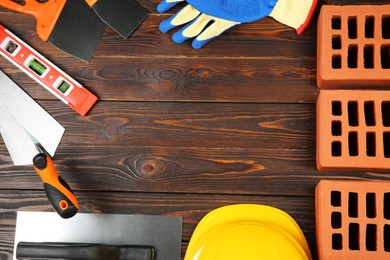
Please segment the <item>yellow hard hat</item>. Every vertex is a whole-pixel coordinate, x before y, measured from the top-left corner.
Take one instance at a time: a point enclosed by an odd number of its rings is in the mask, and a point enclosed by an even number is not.
[[[297,259],[312,259],[310,251],[303,233],[293,218],[283,211],[273,207],[263,205],[249,204],[241,204],[222,207],[212,211],[205,216],[199,223],[194,232],[189,243],[184,260],[256,260],[269,259],[271,260],[284,259],[292,260]]]

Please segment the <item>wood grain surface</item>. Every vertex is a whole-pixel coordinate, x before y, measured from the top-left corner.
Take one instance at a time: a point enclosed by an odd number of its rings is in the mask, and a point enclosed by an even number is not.
[[[156,9],[159,0],[138,0],[151,13],[130,39],[123,39],[110,28],[106,29],[90,63],[86,63],[63,53],[49,43],[43,42],[36,35],[34,18],[0,8],[0,23],[6,27],[98,96],[99,100],[86,117],[81,117],[41,87],[4,58],[0,58],[0,68],[66,128],[66,132],[54,158],[58,171],[74,190],[80,204],[80,212],[90,213],[171,215],[184,217],[182,253],[183,257],[195,225],[210,211],[221,206],[239,203],[254,203],[274,206],[286,211],[297,221],[304,233],[315,259],[316,251],[314,200],[314,188],[320,179],[345,179],[390,180],[388,172],[355,171],[351,172],[320,172],[316,170],[315,151],[316,147],[315,124],[316,101],[319,91],[316,86],[316,23],[321,4],[386,4],[389,0],[375,1],[339,0],[320,1],[310,26],[302,35],[296,35],[294,31],[270,18],[238,26],[228,31],[199,50],[193,50],[188,42],[178,45],[171,41],[172,32],[162,34],[158,29],[159,23],[177,11],[177,7],[166,14],[157,14]],[[17,211],[52,211],[46,198],[39,178],[30,166],[14,167],[3,142],[0,137],[0,259],[12,259]]]

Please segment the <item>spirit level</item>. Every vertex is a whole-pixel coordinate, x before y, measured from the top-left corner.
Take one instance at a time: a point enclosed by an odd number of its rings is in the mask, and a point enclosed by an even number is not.
[[[0,26],[0,54],[18,67],[33,79],[66,104],[67,104],[82,116],[85,116],[97,100],[97,97],[40,54],[29,46],[24,42],[1,25]]]

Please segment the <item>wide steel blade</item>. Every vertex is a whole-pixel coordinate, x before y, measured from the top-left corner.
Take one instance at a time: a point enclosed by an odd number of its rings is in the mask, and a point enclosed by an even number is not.
[[[95,49],[96,48],[105,28],[105,24],[95,13],[84,0],[67,0],[65,5],[48,39],[48,41],[58,48],[82,60],[89,62]]]

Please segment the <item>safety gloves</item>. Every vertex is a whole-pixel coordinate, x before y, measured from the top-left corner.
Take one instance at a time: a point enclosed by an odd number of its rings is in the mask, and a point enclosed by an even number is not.
[[[160,22],[160,31],[164,33],[178,26],[186,25],[172,35],[172,40],[177,43],[181,43],[188,39],[195,38],[192,43],[192,47],[197,49],[202,47],[208,42],[221,34],[225,31],[239,24],[253,22],[269,16],[282,23],[296,29],[298,34],[302,33],[309,23],[316,6],[318,0],[163,0],[157,7],[158,12],[162,13],[167,11],[177,4],[183,2],[187,5],[174,15],[168,19]]]

